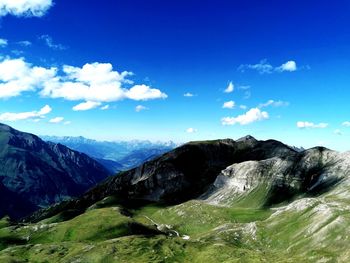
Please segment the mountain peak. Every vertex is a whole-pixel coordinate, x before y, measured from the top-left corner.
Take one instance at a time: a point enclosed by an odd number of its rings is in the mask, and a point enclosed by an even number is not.
[[[246,135],[246,136],[240,138],[235,141],[240,142],[249,142],[247,141],[252,142],[257,142],[257,141],[254,137],[250,135]]]

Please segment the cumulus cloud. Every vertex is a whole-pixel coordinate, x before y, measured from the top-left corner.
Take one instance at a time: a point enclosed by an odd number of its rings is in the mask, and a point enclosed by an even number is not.
[[[63,50],[67,49],[67,47],[61,44],[55,43],[54,42],[51,36],[47,35],[42,35],[38,37],[40,38],[39,39],[44,41],[45,44],[50,48],[54,50]]]
[[[260,104],[259,103],[259,108],[262,108],[270,106],[277,107],[282,107],[289,106],[289,102],[278,100],[279,101],[272,100],[268,100],[267,102]]]
[[[258,108],[252,108],[244,114],[240,115],[236,117],[225,117],[221,119],[222,125],[234,125],[236,124],[245,125],[258,121],[264,120],[269,118],[269,115],[266,111],[262,111]]]
[[[233,81],[229,82],[228,86],[227,87],[224,91],[226,93],[232,93],[234,90],[234,84],[231,82]]]
[[[185,132],[190,133],[196,133],[198,130],[194,128],[189,128],[185,130],[187,131]]]
[[[48,105],[46,105],[38,111],[23,112],[17,113],[8,112],[0,114],[0,121],[11,121],[26,120],[31,119],[35,121],[37,121],[39,120],[52,111],[52,108]]]
[[[235,106],[235,102],[231,100],[231,101],[224,102],[222,108],[233,109]]]
[[[243,110],[246,110],[247,108],[247,106],[245,105],[240,105],[239,108]]]
[[[328,123],[320,123],[316,124],[312,122],[304,121],[298,121],[296,125],[297,125],[297,127],[301,129],[310,128],[326,128],[328,127]]]
[[[186,93],[182,96],[187,97],[192,97],[195,95],[189,92]]]
[[[350,127],[350,121],[344,121],[342,124],[342,126],[349,127]]]
[[[138,112],[145,110],[149,109],[148,108],[142,105],[138,105],[135,107],[135,111]]]
[[[276,68],[276,70],[284,72],[282,71],[285,71],[292,72],[297,70],[297,66],[295,61],[287,61],[287,62],[281,65],[280,67]]]
[[[238,67],[238,71],[244,72],[247,70],[255,70],[261,74],[270,74],[274,72],[282,72],[286,71],[288,72],[292,72],[297,70],[297,65],[295,61],[291,60],[284,63],[280,66],[274,67],[276,66],[271,65],[265,58],[258,63],[256,64],[243,64]]]
[[[101,102],[87,101],[85,102],[83,102],[76,105],[72,108],[75,111],[84,111],[92,109],[97,107],[101,105]]]
[[[25,16],[29,17],[31,16],[40,17],[44,15],[53,4],[52,0],[1,0],[0,3],[0,16],[5,16],[9,14],[11,15],[18,16]]]
[[[6,47],[8,44],[8,40],[6,39],[0,38],[0,47]]]
[[[37,89],[43,88],[50,85],[53,81],[56,82],[56,78],[57,69],[52,67],[48,69],[46,68],[33,66],[30,64],[25,62],[23,58],[15,59],[8,59],[0,61],[0,98],[7,98],[17,96],[26,91],[33,91]]]
[[[163,99],[167,98],[167,94],[159,90],[143,84],[135,85],[128,77],[133,75],[133,73],[126,71],[120,73],[114,70],[111,64],[107,63],[98,63],[86,64],[82,67],[75,67],[67,65],[63,66],[63,74],[58,74],[58,69],[54,67],[50,68],[46,68],[34,66],[26,62],[23,58],[15,59],[6,58],[0,62],[0,98],[7,98],[17,96],[26,91],[34,91],[39,90],[39,94],[44,97],[57,98],[61,98],[73,101],[83,101],[84,104],[77,108],[94,104],[116,101],[125,99],[129,99],[139,101],[144,101],[154,99]],[[126,85],[132,85],[131,88],[125,88]]]
[[[63,121],[65,119],[62,117],[57,117],[50,119],[49,122],[52,123],[59,123]]]
[[[143,84],[141,85],[136,85],[131,88],[125,92],[126,97],[133,100],[147,100],[161,98],[165,99],[167,96],[166,94],[157,89],[150,88],[149,86]]]

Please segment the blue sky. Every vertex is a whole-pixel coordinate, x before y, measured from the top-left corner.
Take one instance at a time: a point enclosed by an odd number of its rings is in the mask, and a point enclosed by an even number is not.
[[[103,140],[134,139],[169,140],[180,142],[203,139],[236,138],[249,134],[261,139],[274,138],[293,145],[308,147],[322,145],[339,150],[350,150],[350,88],[350,1],[327,1],[213,1],[185,0],[169,1],[55,0],[26,0],[19,2],[4,0],[0,5],[0,121],[19,129],[37,134],[82,136]]]

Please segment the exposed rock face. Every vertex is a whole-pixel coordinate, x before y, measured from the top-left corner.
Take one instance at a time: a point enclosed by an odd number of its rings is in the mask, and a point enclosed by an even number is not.
[[[72,150],[60,144],[46,143],[36,136],[31,134],[20,132],[6,125],[0,124],[0,182],[5,188],[14,193],[34,206],[46,206],[50,204],[81,195],[88,189],[107,177],[109,173],[103,166],[86,155]],[[2,198],[0,202],[5,202]],[[1,204],[6,206],[6,203]],[[13,210],[16,210],[14,206]]]
[[[266,189],[260,189],[261,198],[265,203],[262,205],[269,205],[290,199],[300,194],[307,194],[311,195],[320,193],[348,176],[350,167],[348,156],[321,147],[317,147],[291,155],[286,158],[275,157],[259,161],[248,161],[234,164],[228,167],[219,174],[214,183],[212,188],[206,193],[202,197],[211,203],[216,204],[229,204],[257,190],[258,186]]]

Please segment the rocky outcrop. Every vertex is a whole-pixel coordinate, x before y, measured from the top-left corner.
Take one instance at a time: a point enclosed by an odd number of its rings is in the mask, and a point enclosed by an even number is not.
[[[302,194],[313,195],[317,195],[325,191],[330,187],[334,186],[339,181],[348,177],[350,165],[347,155],[338,153],[321,147],[317,147],[291,155],[286,158],[275,157],[259,161],[249,161],[233,164],[222,171],[217,177],[210,190],[205,193],[202,198],[213,204],[219,204],[226,205],[233,204],[239,200],[252,193],[256,193],[259,187],[259,197],[263,203],[259,204],[267,206],[288,200]]]

